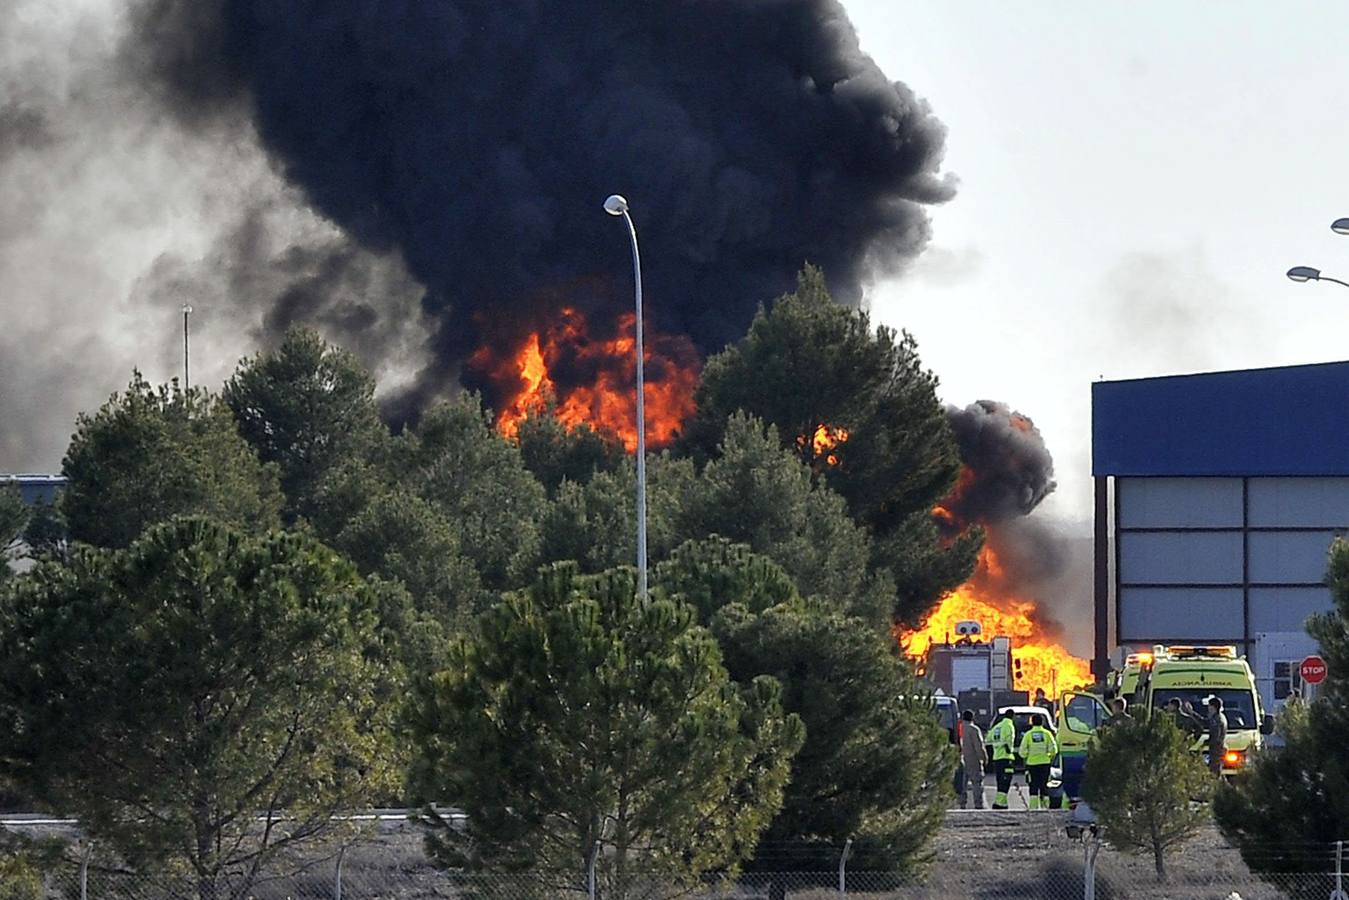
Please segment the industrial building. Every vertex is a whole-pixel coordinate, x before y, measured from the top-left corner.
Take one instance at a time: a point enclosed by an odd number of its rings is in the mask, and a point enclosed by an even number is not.
[[[1303,628],[1309,615],[1332,608],[1324,580],[1329,545],[1349,529],[1349,362],[1096,382],[1092,388],[1092,448],[1095,491],[1095,671],[1102,674],[1121,653],[1158,644],[1233,643],[1251,660],[1266,708],[1277,708],[1298,684],[1297,664],[1317,647]]]
[[[62,475],[39,474],[0,474],[0,490],[16,487],[24,501],[30,505],[40,502],[52,504],[60,490],[65,486],[67,479]]]

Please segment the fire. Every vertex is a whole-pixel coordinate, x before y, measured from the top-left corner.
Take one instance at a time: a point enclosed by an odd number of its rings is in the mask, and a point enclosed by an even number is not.
[[[964,530],[970,524],[964,521],[959,511],[963,500],[976,481],[975,471],[968,466],[962,465],[955,485],[947,497],[939,504],[933,508],[933,517],[944,532],[954,534]]]
[[[541,331],[532,332],[505,358],[499,357],[491,346],[484,346],[471,357],[468,366],[509,398],[500,405],[496,426],[505,436],[514,437],[523,418],[554,400],[556,417],[570,428],[584,423],[616,436],[630,453],[636,450],[635,343],[635,315],[629,312],[619,318],[617,335],[607,338],[589,336],[585,315],[571,307],[562,309],[558,320]],[[644,342],[646,441],[654,449],[670,443],[685,418],[693,411],[693,399],[700,363],[691,342],[681,336],[650,334]],[[565,381],[554,374],[564,371],[573,376]]]
[[[922,658],[932,644],[955,640],[956,622],[971,620],[981,623],[984,641],[1003,635],[1011,639],[1013,658],[1020,661],[1021,676],[1013,688],[1033,694],[1040,687],[1051,697],[1064,690],[1093,683],[1088,662],[1071,654],[1047,631],[1037,616],[1037,606],[1033,601],[1010,596],[1000,591],[1004,574],[995,552],[986,544],[981,552],[974,576],[966,583],[947,595],[917,630],[898,630],[898,638],[906,653],[915,658]]]
[[[849,430],[843,427],[820,424],[809,437],[805,435],[797,436],[796,445],[802,450],[809,446],[814,459],[823,461],[829,466],[837,466],[840,460],[838,454],[831,452],[849,439]]]

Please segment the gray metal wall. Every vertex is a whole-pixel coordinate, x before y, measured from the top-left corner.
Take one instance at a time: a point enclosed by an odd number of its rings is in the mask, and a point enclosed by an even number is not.
[[[1115,506],[1117,642],[1121,644],[1175,643],[1185,641],[1220,641],[1249,646],[1259,632],[1299,632],[1308,614],[1330,608],[1329,590],[1323,584],[1328,546],[1336,534],[1349,530],[1349,477],[1169,478],[1117,477]]]

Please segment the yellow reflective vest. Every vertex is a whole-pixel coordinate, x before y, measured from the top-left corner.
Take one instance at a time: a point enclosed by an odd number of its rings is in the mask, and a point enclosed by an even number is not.
[[[1026,765],[1046,765],[1051,763],[1058,751],[1057,743],[1053,733],[1043,726],[1036,725],[1027,730],[1023,736],[1019,748],[1019,754],[1025,761]]]
[[[988,733],[988,737],[993,749],[992,759],[996,760],[1012,759],[1014,754],[1015,732],[1015,726],[1011,719],[1003,718],[994,724]]]

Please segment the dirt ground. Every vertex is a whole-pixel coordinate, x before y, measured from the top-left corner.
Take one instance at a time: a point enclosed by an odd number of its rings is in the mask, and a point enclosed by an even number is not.
[[[947,898],[981,898],[985,900],[1019,900],[1025,898],[1072,900],[1083,897],[1083,844],[1067,836],[1068,812],[1022,809],[1002,812],[952,809],[935,843],[933,868],[925,877],[902,887],[879,891],[862,872],[851,873],[849,896],[909,900],[943,900]],[[1234,891],[1241,900],[1270,900],[1286,896],[1249,873],[1236,850],[1227,845],[1215,828],[1209,828],[1168,858],[1169,879],[1159,884],[1150,857],[1129,856],[1107,845],[1098,852],[1097,900],[1144,898],[1148,900],[1230,900]],[[450,890],[445,874],[432,866],[424,855],[420,827],[392,810],[388,816],[364,824],[362,837],[344,851],[344,898],[370,900],[459,897],[459,891]],[[302,876],[254,892],[259,900],[305,897],[330,898],[336,848],[311,848]],[[788,900],[808,900],[834,892],[802,888],[788,891]],[[718,896],[753,897],[770,896],[746,884],[738,892]],[[125,892],[103,890],[91,893],[115,898]],[[141,898],[155,895],[141,888],[131,893]],[[31,833],[48,829],[29,826],[14,829]],[[503,890],[499,896],[515,899],[515,893]]]

